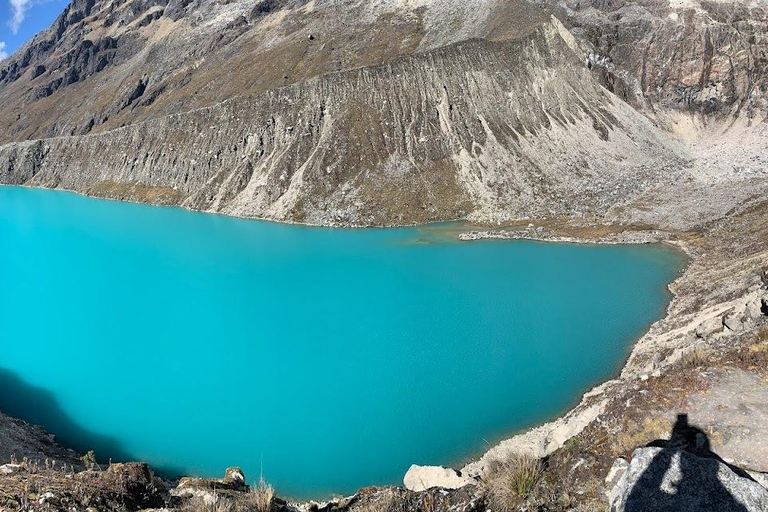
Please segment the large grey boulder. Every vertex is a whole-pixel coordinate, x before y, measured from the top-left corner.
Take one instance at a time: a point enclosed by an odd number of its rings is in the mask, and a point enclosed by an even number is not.
[[[733,469],[716,458],[701,457],[685,450],[654,447],[636,449],[628,468],[610,492],[609,499],[612,512],[662,512],[711,511],[726,512],[731,511],[748,512],[768,511],[768,490],[756,482],[744,472]]]

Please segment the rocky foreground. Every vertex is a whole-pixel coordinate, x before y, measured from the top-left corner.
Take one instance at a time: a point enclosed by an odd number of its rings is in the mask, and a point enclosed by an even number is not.
[[[456,236],[467,241],[490,237],[602,243],[664,242],[688,254],[688,267],[670,287],[674,297],[665,316],[638,341],[621,375],[591,391],[564,417],[506,440],[460,470],[414,467],[405,478],[405,487],[373,488],[323,504],[292,504],[275,497],[267,484],[248,480],[233,467],[221,481],[162,482],[143,464],[94,465],[94,458],[66,450],[38,428],[0,415],[0,478],[0,507],[5,509],[130,510],[167,508],[193,510],[606,510],[768,510],[768,120],[768,11],[760,2],[635,0],[624,2],[540,0],[535,4],[497,0],[331,1],[74,0],[54,25],[0,65],[0,183],[71,189],[86,194],[244,216],[329,225],[389,225],[461,218],[476,224]]]

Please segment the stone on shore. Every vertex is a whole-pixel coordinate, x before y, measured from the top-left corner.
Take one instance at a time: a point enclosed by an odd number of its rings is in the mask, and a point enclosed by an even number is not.
[[[4,475],[8,475],[20,472],[23,470],[23,466],[19,464],[14,464],[5,464],[0,466],[0,474]]]
[[[456,470],[439,466],[426,466],[412,465],[407,472],[404,478],[404,486],[411,491],[418,492],[437,487],[448,489],[457,489],[469,485],[474,485],[478,482],[473,478],[467,476]]]
[[[245,476],[241,468],[237,467],[230,467],[226,469],[226,470],[223,482],[237,489],[241,490],[245,490],[247,486],[245,480]]]

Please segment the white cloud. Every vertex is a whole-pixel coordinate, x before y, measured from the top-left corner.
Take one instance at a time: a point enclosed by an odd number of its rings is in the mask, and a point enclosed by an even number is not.
[[[9,56],[7,52],[5,51],[6,43],[2,41],[0,41],[0,62]]]
[[[21,24],[25,19],[27,11],[32,4],[33,0],[9,0],[12,11],[12,16],[8,23],[8,25],[13,33],[16,34]]]

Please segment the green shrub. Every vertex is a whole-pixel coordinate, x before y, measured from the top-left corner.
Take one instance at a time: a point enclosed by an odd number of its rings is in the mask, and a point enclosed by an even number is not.
[[[86,454],[83,455],[80,459],[86,467],[86,469],[91,470],[95,468],[97,464],[95,452],[93,450],[89,450]]]

